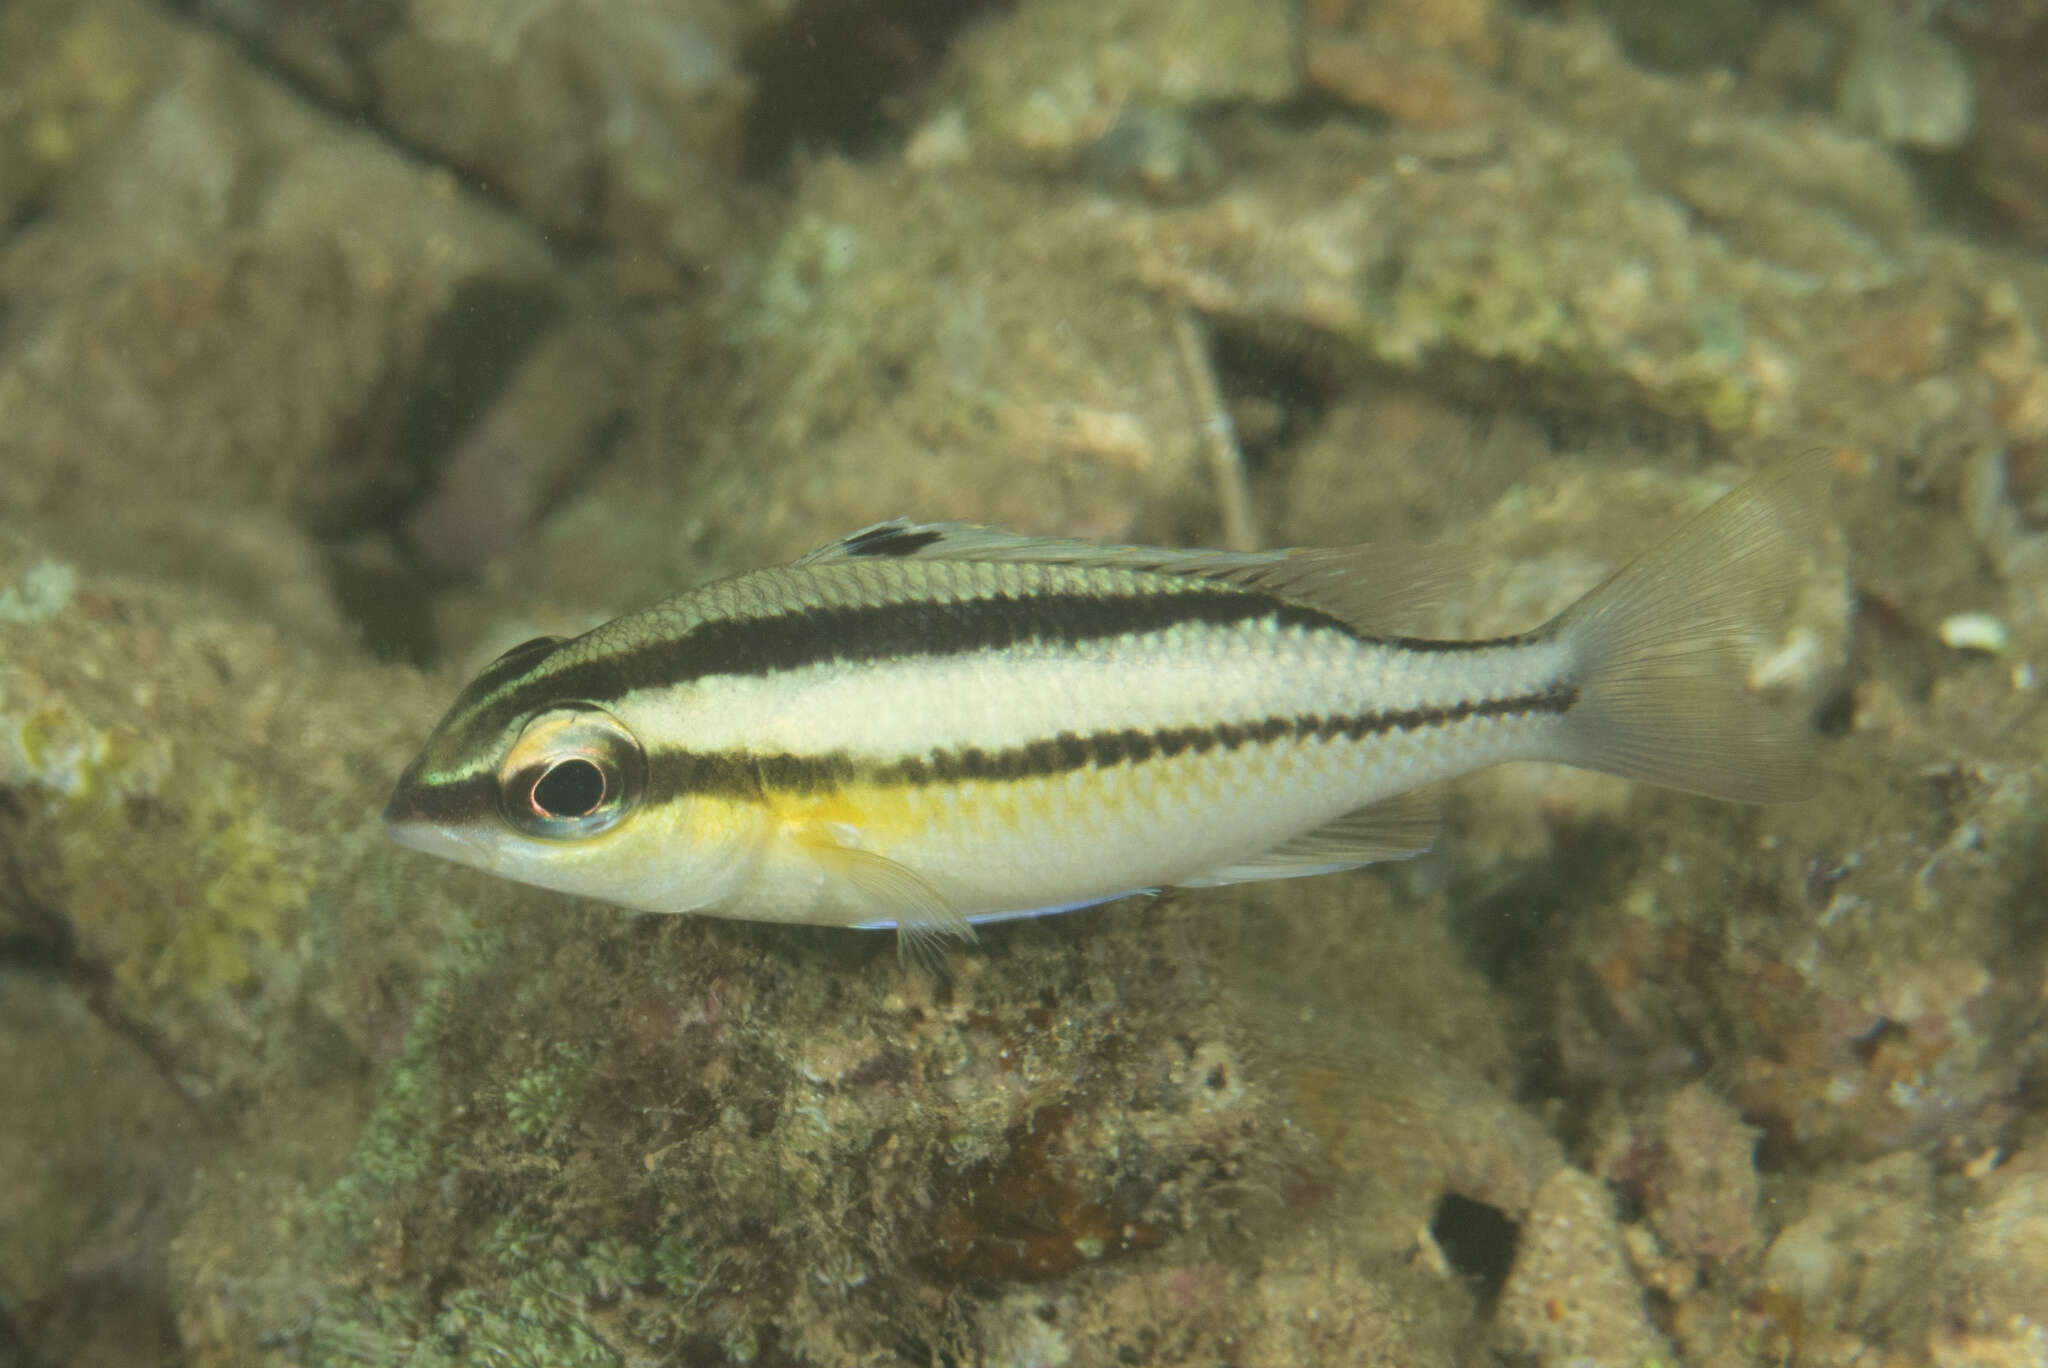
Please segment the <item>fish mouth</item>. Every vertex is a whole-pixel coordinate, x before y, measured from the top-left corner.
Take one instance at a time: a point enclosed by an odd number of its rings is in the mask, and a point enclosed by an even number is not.
[[[495,871],[496,858],[489,844],[481,837],[461,828],[449,828],[416,821],[393,821],[387,817],[385,827],[387,836],[396,844],[409,850],[479,869]]]
[[[452,839],[448,832],[432,824],[398,813],[396,801],[386,807],[382,818],[387,836],[399,846],[428,853],[438,853],[438,847]]]

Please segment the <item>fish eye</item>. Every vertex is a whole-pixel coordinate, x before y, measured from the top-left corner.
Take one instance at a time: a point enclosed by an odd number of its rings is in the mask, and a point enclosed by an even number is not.
[[[556,818],[578,818],[588,816],[601,806],[609,787],[606,773],[596,762],[579,756],[561,760],[545,771],[533,787],[531,798],[535,811]]]
[[[645,761],[643,748],[626,728],[605,711],[589,705],[575,705],[543,711],[527,723],[500,766],[500,807],[508,823],[525,834],[547,840],[569,841],[589,838],[611,828],[637,805],[644,789]]]

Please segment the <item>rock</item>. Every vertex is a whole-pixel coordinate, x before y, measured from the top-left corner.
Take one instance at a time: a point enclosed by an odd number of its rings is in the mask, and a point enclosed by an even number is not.
[[[370,699],[424,701],[430,693],[420,680],[334,655],[335,639],[281,632],[216,594],[79,567],[63,608],[37,620],[0,622],[0,791],[12,795],[0,818],[0,844],[28,882],[25,905],[39,909],[33,924],[18,928],[148,1043],[171,1085],[213,1122],[226,1126],[252,1096],[359,1066],[376,1050],[367,1021],[368,1001],[417,975],[419,946],[440,934],[432,925],[367,932],[361,922],[399,913],[372,889],[342,885],[387,857],[374,817],[391,755],[417,726]],[[0,584],[16,584],[35,567],[63,563],[16,534],[0,542]],[[346,972],[316,971],[306,957],[318,942],[351,946],[361,956]],[[277,590],[274,602],[295,602],[320,592],[304,583]],[[384,942],[376,951],[353,939],[367,933]]]
[[[477,406],[564,308],[559,279],[538,240],[522,226],[370,136],[338,126],[240,62],[225,45],[123,0],[80,6],[35,3],[10,8],[4,60],[57,52],[24,88],[37,103],[26,126],[46,128],[44,211],[0,244],[0,285],[12,305],[0,343],[0,504],[88,524],[82,510],[206,500],[217,509],[265,509],[324,530],[351,527],[413,493],[451,433],[416,421],[430,411],[461,425],[445,406],[458,391]],[[470,325],[463,347],[447,348],[456,321]]]
[[[404,144],[488,187],[549,233],[587,242],[602,240],[700,265],[729,251],[739,195],[731,183],[740,161],[755,80],[740,66],[741,48],[769,32],[778,12],[729,0],[640,0],[622,5],[581,0],[526,0],[514,5],[480,7],[453,0],[312,0],[195,0],[192,8],[341,110],[369,118]]]
[[[1291,27],[1268,9],[1226,0],[1051,0],[1013,8],[964,32],[938,82],[933,105],[943,111],[959,111],[981,157],[1014,164],[1064,167],[1085,155],[1135,109],[1171,110],[1183,115],[1234,103],[1277,104],[1296,90]]]
[[[1733,1264],[1761,1246],[1759,1180],[1751,1157],[1759,1134],[1707,1086],[1693,1082],[1670,1096],[1653,1130],[1616,1149],[1607,1163],[1610,1180],[1627,1183],[1638,1195],[1658,1236],[1696,1266]]]
[[[461,1357],[572,1360],[579,1354],[761,1353],[838,1361],[881,1353],[908,1332],[937,1345],[958,1343],[942,1289],[966,1282],[1030,1283],[1084,1276],[1227,1218],[1234,1183],[1268,1183],[1262,1136],[1276,1139],[1229,1022],[1202,990],[1199,956],[1128,908],[1083,942],[1045,937],[1035,926],[982,939],[996,954],[960,959],[943,987],[900,969],[889,938],[834,930],[771,928],[684,917],[628,919],[609,908],[539,916],[539,908],[485,919],[444,957],[340,1181],[271,1219],[307,1223],[314,1234],[285,1267],[267,1231],[249,1229],[253,1194],[240,1176],[212,1172],[173,1262],[188,1341],[201,1356],[250,1353],[259,1337],[293,1336],[315,1362],[356,1347],[439,1342]]]
[[[1502,102],[1488,79],[1500,64],[1502,34],[1506,27],[1493,0],[1458,0],[1454,3],[1358,4],[1324,0],[1308,7],[1304,25],[1302,63],[1307,81],[1346,103],[1377,111],[1414,128],[1443,129],[1476,125],[1501,113]]]
[[[1881,1343],[1912,1344],[1924,1337],[1933,1311],[1929,1271],[1935,1252],[1934,1193],[1928,1165],[1915,1154],[1899,1153],[1812,1184],[1805,1194],[1805,1213],[1786,1222],[1765,1253],[1761,1275],[1767,1287],[1797,1306],[1805,1324],[1833,1331],[1846,1331]]]
[[[1942,36],[1891,15],[1884,6],[1873,6],[1855,34],[1834,91],[1837,112],[1844,122],[1890,143],[1933,151],[1954,151],[1967,141],[1973,129],[1974,91],[1971,73],[1957,49]]]
[[[1689,4],[1644,3],[1640,0],[1595,0],[1590,8],[1614,30],[1618,42],[1629,54],[1651,68],[1680,71],[1732,66],[1735,58],[1752,43],[1771,17],[1773,7],[1761,0],[1735,0],[1731,3]]]
[[[634,361],[621,341],[589,320],[554,328],[523,357],[499,396],[440,457],[434,488],[404,515],[404,543],[416,562],[441,576],[464,577],[520,546],[546,514],[602,464],[624,425],[623,394]]]
[[[1964,1214],[1954,1238],[1955,1255],[1945,1274],[1953,1304],[1963,1309],[1964,1323],[1976,1332],[1998,1334],[2031,1325],[2038,1331],[2044,1326],[2043,1308],[2048,1308],[2048,1164],[2043,1163],[2038,1150],[2030,1150],[1983,1181],[1980,1192]]]
[[[683,0],[618,5],[597,0],[543,0],[498,12],[450,0],[424,0],[367,58],[381,114],[409,138],[494,186],[539,224],[576,237],[608,239],[695,261],[713,260],[727,248],[733,229],[726,183],[738,165],[752,82],[737,69],[736,48],[750,27],[746,6]]]
[[[457,649],[517,604],[538,600],[602,618],[712,576],[789,558],[865,524],[911,511],[1117,540],[1161,539],[1178,522],[1214,517],[1204,424],[1174,342],[1178,312],[1134,284],[1106,286],[1085,267],[1102,250],[1100,206],[1091,192],[1046,196],[981,171],[914,172],[822,161],[808,179],[789,224],[721,318],[725,355],[684,357],[663,405],[645,417],[656,437],[623,444],[614,460],[558,507],[549,530],[495,573],[446,631]]]
[[[2048,97],[2036,75],[2048,47],[2048,12],[2035,5],[1952,10],[1948,31],[1964,45],[1977,85],[1976,135],[1964,153],[1964,168],[1970,184],[1998,214],[2000,221],[2037,248],[2048,240],[2048,196],[2041,192],[2048,179]]]
[[[394,1047],[393,1017],[405,1015],[445,929],[431,874],[399,898],[375,814],[391,756],[421,724],[431,694],[417,676],[357,659],[346,634],[275,627],[251,611],[320,601],[325,585],[309,553],[280,554],[281,530],[245,560],[229,547],[212,564],[265,570],[277,580],[259,600],[111,572],[63,558],[21,533],[0,529],[0,587],[69,569],[67,593],[41,596],[39,612],[0,619],[0,926],[10,946],[0,1051],[11,1100],[0,1128],[0,1164],[29,1182],[10,1185],[0,1256],[18,1310],[34,1315],[39,1348],[105,1363],[153,1362],[190,1348],[191,1303],[166,1287],[167,1253],[184,1228],[194,1174],[220,1168],[249,1179],[238,1191],[258,1211],[313,1171],[342,1162],[364,1113],[364,1083]],[[278,1229],[267,1215],[249,1227],[267,1242]]]
[[[1565,1365],[1582,1362],[1638,1364],[1668,1360],[1671,1349],[1645,1316],[1641,1292],[1631,1272],[1609,1195],[1599,1181],[1575,1169],[1561,1168],[1542,1186],[1524,1225],[1513,1268],[1493,1314],[1494,1336],[1502,1352],[1526,1356],[1540,1365]]]
[[[119,1018],[96,1016],[77,987],[31,967],[0,970],[0,1067],[8,1081],[7,1119],[0,1127],[0,1165],[13,1179],[0,1189],[0,1277],[9,1289],[9,1321],[30,1323],[39,1352],[120,1368],[158,1363],[176,1342],[174,1309],[163,1292],[161,1270],[184,1174],[203,1147],[203,1128],[176,1088],[121,1031]],[[32,944],[37,928],[15,922],[22,890],[16,889],[0,922],[12,945]],[[0,870],[9,858],[8,831],[0,829]]]

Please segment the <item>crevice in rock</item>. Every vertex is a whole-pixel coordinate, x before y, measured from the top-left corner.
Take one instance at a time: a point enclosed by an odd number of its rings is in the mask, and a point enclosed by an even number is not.
[[[1483,1304],[1491,1303],[1501,1290],[1512,1267],[1519,1236],[1519,1225],[1498,1207],[1449,1192],[1439,1199],[1430,1224],[1430,1234],[1448,1261]]]
[[[842,0],[803,0],[782,24],[748,46],[741,63],[758,83],[746,131],[742,166],[748,176],[770,176],[783,167],[794,150],[828,148],[859,156],[887,140],[902,124],[909,96],[935,73],[949,42],[966,23],[1010,8],[1015,0],[887,0],[861,5]]]

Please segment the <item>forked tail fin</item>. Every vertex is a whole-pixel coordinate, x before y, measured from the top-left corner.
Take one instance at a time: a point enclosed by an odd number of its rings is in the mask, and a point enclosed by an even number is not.
[[[1796,587],[1804,558],[1818,543],[1832,459],[1816,451],[1763,471],[1723,497],[1661,544],[1640,556],[1557,617],[1547,630],[1570,648],[1578,665],[1580,697],[1567,714],[1559,761],[1734,801],[1786,802],[1811,796],[1817,783],[1812,737],[1798,722],[1755,697],[1745,684],[1747,658],[1765,628],[1784,611]]]

